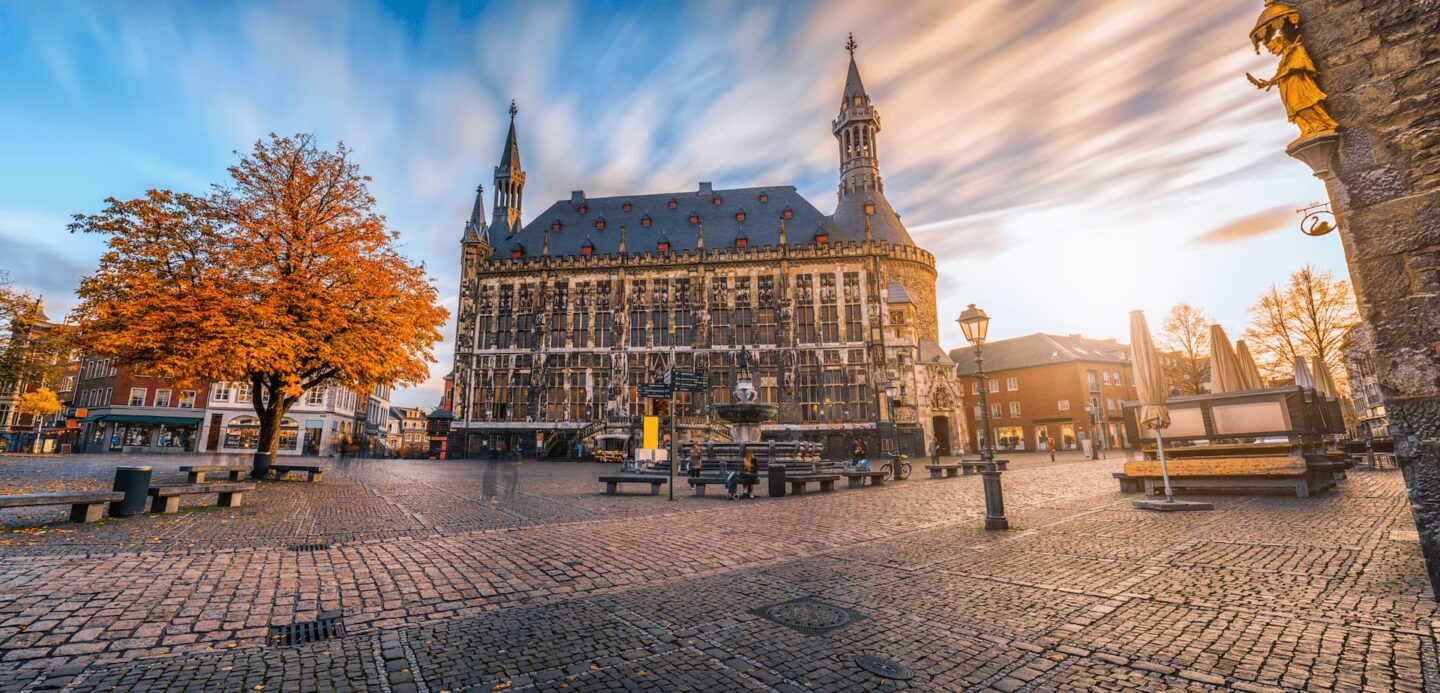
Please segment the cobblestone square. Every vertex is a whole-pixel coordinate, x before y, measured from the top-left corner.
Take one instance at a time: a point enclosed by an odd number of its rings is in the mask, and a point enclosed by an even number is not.
[[[0,513],[0,689],[284,691],[637,690],[1433,690],[1440,686],[1435,630],[1440,610],[1426,596],[1425,577],[1399,473],[1357,470],[1333,492],[1310,499],[1217,495],[1215,512],[1156,516],[1134,510],[1110,476],[1122,462],[1016,456],[1003,479],[1012,531],[984,532],[980,478],[919,479],[878,487],[778,499],[606,496],[594,477],[612,467],[594,464],[381,460],[333,461],[323,483],[263,482],[240,509],[201,508],[196,498],[179,513],[68,525],[65,507]],[[115,464],[152,463],[157,483],[182,479],[177,467],[200,457],[0,457],[0,484],[10,491],[108,488]],[[269,630],[333,613],[344,619],[345,636],[288,647],[268,643]],[[861,655],[884,657],[914,672],[909,680],[881,678],[856,664]],[[815,628],[787,626],[785,614]]]

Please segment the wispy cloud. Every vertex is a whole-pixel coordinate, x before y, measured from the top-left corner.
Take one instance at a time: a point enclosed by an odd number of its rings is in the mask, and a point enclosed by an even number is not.
[[[1194,245],[1216,245],[1234,243],[1295,226],[1296,222],[1296,211],[1292,206],[1273,208],[1235,220],[1197,236],[1190,242]]]

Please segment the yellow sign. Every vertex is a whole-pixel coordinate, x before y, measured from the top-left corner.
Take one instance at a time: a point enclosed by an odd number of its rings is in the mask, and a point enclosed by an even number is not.
[[[75,410],[75,418],[80,419],[85,419],[88,415],[88,408],[79,408]]]
[[[645,416],[643,419],[643,441],[642,448],[647,449],[657,449],[659,446],[659,416]]]

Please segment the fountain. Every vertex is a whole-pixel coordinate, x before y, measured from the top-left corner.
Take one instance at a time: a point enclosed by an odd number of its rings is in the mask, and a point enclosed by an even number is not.
[[[743,375],[737,378],[737,384],[733,390],[734,402],[715,406],[714,411],[719,418],[731,425],[732,441],[743,444],[756,443],[760,441],[759,425],[776,420],[778,413],[778,406],[756,402],[757,393],[749,377]]]

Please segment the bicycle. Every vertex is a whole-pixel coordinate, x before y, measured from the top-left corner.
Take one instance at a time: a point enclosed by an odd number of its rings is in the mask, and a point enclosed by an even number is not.
[[[892,452],[888,452],[885,454],[895,462],[888,462],[880,466],[880,471],[884,472],[887,478],[894,478],[892,463],[898,462],[900,466],[900,479],[904,480],[908,479],[912,471],[912,467],[908,460],[908,455]]]

